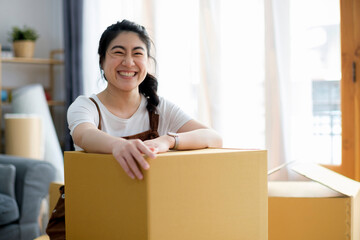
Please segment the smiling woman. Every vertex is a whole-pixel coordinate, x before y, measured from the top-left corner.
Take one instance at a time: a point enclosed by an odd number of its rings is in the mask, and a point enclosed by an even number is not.
[[[132,94],[129,92],[134,91],[135,95],[138,95],[138,91],[137,86],[140,85],[145,78],[147,73],[148,59],[146,52],[146,46],[139,38],[137,34],[133,32],[123,32],[111,41],[106,54],[108,57],[104,58],[100,63],[102,69],[104,69],[104,77],[108,82],[108,91],[101,93],[105,98],[107,93],[115,91],[123,91]]]
[[[104,79],[108,82],[107,88],[98,94],[94,94],[89,98],[82,96],[78,97],[68,109],[68,118],[69,128],[75,144],[75,149],[96,153],[112,153],[129,177],[143,179],[141,169],[146,170],[150,168],[142,153],[151,158],[156,158],[156,154],[171,149],[195,149],[222,146],[222,139],[216,132],[185,114],[179,107],[167,100],[157,95],[158,82],[156,78],[149,73],[150,59],[156,60],[150,55],[151,41],[144,27],[130,21],[124,20],[108,27],[102,35],[100,39],[98,51],[100,68]]]

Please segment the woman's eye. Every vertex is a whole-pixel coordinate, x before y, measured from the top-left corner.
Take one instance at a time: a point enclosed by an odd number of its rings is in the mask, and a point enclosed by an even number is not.
[[[136,53],[133,54],[135,55],[142,55],[144,54],[140,52],[136,52]]]

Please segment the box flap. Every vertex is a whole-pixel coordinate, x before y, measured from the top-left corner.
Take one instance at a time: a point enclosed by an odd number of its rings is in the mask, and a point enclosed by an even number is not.
[[[269,169],[267,174],[270,175],[282,169],[283,168],[284,168],[291,164],[295,162],[296,161],[289,161],[291,162],[286,162],[282,164],[277,167],[274,168],[270,170]]]
[[[312,180],[320,183],[338,192],[348,196],[352,196],[352,197],[356,196],[360,189],[360,183],[328,169],[319,165],[311,163],[302,163],[294,163],[291,167],[292,170]]]
[[[317,182],[313,181],[268,181],[268,197],[295,198],[321,198],[348,197],[321,184]]]

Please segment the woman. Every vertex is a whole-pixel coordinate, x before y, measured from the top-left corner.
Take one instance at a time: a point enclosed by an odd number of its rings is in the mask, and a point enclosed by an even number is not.
[[[157,79],[147,72],[152,58],[150,54],[151,41],[144,27],[130,21],[124,20],[108,27],[101,36],[98,49],[100,69],[108,84],[105,90],[88,98],[84,96],[79,96],[68,109],[68,119],[69,127],[76,149],[94,153],[112,153],[127,174],[132,178],[144,178],[139,167],[146,170],[150,167],[143,154],[152,159],[156,158],[156,153],[165,152],[171,149],[183,150],[222,146],[222,139],[215,131],[192,119],[175,105],[157,95]]]

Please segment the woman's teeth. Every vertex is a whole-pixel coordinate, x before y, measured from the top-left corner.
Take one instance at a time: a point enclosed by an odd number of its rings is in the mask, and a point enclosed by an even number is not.
[[[120,72],[120,75],[124,76],[131,77],[135,75],[135,72]]]

